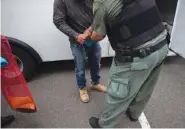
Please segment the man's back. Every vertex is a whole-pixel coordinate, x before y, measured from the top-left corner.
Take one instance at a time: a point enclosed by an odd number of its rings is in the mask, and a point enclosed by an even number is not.
[[[124,15],[123,11],[124,11],[129,4],[130,3],[135,1],[137,0],[94,0],[93,7],[94,18],[93,25],[95,31],[100,35],[104,37],[107,33],[108,34],[108,27],[116,20],[119,14]],[[149,46],[157,43],[166,38],[166,35],[167,33],[165,29],[163,32],[156,37],[154,41],[150,41],[150,40],[142,45],[137,48],[139,48]],[[154,42],[157,40],[159,40],[158,42]],[[143,26],[143,24],[139,25],[142,26]],[[149,20],[148,22],[150,22]],[[139,22],[138,24],[140,24]]]
[[[94,11],[93,30],[92,34],[91,39],[97,41],[103,39],[107,34],[112,47],[115,51],[115,56],[112,63],[109,74],[109,79],[107,88],[107,92],[105,100],[105,105],[99,119],[94,117],[89,118],[89,122],[92,128],[112,128],[116,127],[123,113],[125,113],[129,117],[131,121],[137,121],[139,117],[143,111],[151,96],[156,83],[164,60],[168,52],[168,47],[166,37],[166,31],[159,13],[154,0],[94,0]]]

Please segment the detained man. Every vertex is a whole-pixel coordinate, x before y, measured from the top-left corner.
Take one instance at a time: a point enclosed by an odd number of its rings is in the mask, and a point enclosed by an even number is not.
[[[81,101],[85,103],[89,102],[89,98],[88,91],[86,86],[86,82],[85,73],[86,64],[87,62],[90,69],[90,72],[92,81],[90,87],[95,90],[102,92],[105,92],[105,86],[100,84],[100,66],[101,52],[101,48],[98,42],[95,42],[87,41],[87,37],[84,33],[86,29],[87,29],[91,26],[92,22],[93,15],[92,8],[92,0],[54,0],[54,6],[53,21],[56,27],[63,33],[69,37],[70,45],[72,53],[74,57],[75,66],[75,70],[77,83],[78,89],[79,87],[80,97]]]

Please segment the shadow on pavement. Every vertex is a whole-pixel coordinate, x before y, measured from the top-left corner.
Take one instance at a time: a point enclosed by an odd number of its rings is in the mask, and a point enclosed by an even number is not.
[[[33,79],[35,79],[39,77],[39,76],[46,75],[54,73],[59,73],[63,71],[63,72],[67,72],[73,70],[74,70],[75,64],[74,66],[74,61],[72,60],[66,60],[64,61],[60,61],[50,62],[46,62],[39,65],[35,73],[35,75]],[[110,67],[112,60],[112,58],[103,58],[101,61],[101,65],[102,69],[104,67]],[[87,68],[88,70],[88,66],[87,64]]]

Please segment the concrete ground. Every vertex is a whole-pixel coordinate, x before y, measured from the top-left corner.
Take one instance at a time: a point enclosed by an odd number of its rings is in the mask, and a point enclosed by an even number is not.
[[[44,63],[39,69],[36,75],[33,80],[29,84],[31,90],[36,102],[38,108],[38,112],[33,114],[27,114],[12,112],[2,97],[2,107],[1,111],[2,115],[14,114],[16,118],[15,122],[8,126],[10,128],[55,128],[59,127],[63,128],[66,127],[70,128],[71,127],[86,128],[90,127],[88,123],[88,119],[92,116],[99,116],[103,107],[104,95],[103,93],[98,93],[90,90],[90,102],[87,104],[80,102],[79,97],[78,91],[75,85],[75,76],[73,70],[73,61],[61,61],[63,62]],[[170,57],[166,62],[161,72],[160,77],[155,89],[152,97],[144,112],[152,128],[180,128],[185,127],[185,59],[178,57]],[[111,59],[104,59],[102,62],[101,74],[102,78],[102,83],[105,84],[107,83],[108,71],[111,63]],[[122,128],[139,128],[141,127],[139,122],[134,123],[129,121],[127,117],[123,115],[118,126]],[[89,72],[87,69],[87,77],[89,80]]]

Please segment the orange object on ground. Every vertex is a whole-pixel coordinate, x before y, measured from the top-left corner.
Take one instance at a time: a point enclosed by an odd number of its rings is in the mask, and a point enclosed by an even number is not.
[[[13,54],[9,43],[5,36],[1,36],[1,56],[7,60],[9,65],[2,68],[1,69],[1,86],[2,92],[7,101],[11,107],[13,109],[17,111],[23,112],[27,113],[36,112],[36,106],[34,102],[33,98],[27,84],[21,71],[18,66],[15,58]]]

